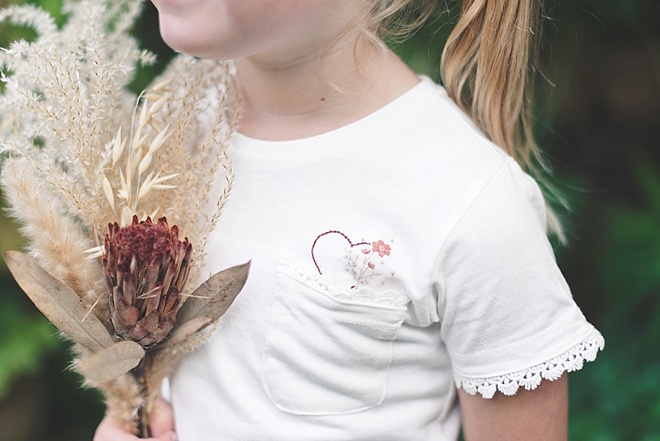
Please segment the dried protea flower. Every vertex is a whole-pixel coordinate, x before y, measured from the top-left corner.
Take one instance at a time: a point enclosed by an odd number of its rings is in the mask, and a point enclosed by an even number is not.
[[[177,226],[169,227],[165,217],[159,219],[157,225],[149,218],[140,222],[135,215],[131,225],[121,228],[117,223],[109,224],[109,233],[105,235],[105,249],[103,259],[106,281],[111,291],[110,298],[111,319],[116,332],[122,339],[135,341],[145,348],[153,346],[162,341],[173,328],[177,314],[183,303],[182,291],[189,273],[192,250],[192,246],[187,239],[179,240]]]

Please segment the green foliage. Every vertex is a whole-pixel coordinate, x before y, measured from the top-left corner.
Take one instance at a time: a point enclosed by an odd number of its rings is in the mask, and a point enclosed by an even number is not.
[[[138,93],[147,87],[152,81],[155,76],[159,75],[174,55],[174,51],[169,48],[162,40],[157,31],[157,11],[152,7],[145,7],[143,13],[136,23],[134,29],[134,35],[140,42],[143,49],[147,49],[157,55],[157,60],[155,64],[148,66],[141,66],[137,68],[134,80],[130,87],[134,92]]]
[[[44,356],[56,349],[62,347],[62,343],[55,338],[56,330],[46,319],[39,315],[26,313],[25,308],[21,308],[16,300],[18,293],[11,295],[7,292],[3,292],[2,306],[0,310],[0,334],[2,338],[0,346],[0,401],[7,396],[12,382],[18,375],[33,375],[39,372],[40,363]],[[10,285],[10,281],[5,273],[0,278],[4,286]]]
[[[599,360],[586,371],[573,375],[579,383],[576,388],[580,393],[574,395],[573,405],[575,417],[571,430],[576,439],[620,440],[624,439],[647,440],[660,440],[660,334],[660,169],[643,151],[635,151],[629,157],[629,170],[640,198],[634,202],[618,200],[599,209],[602,219],[602,240],[600,249],[594,255],[599,271],[595,273],[599,296],[604,303],[600,310],[601,328],[606,335],[607,346]]]
[[[0,389],[0,402],[9,392],[13,381],[20,375],[34,375],[40,372],[40,363],[46,355],[61,347],[63,343],[56,338],[56,330],[31,304],[24,296],[8,272],[3,260],[0,260],[0,334]],[[13,225],[0,212],[0,253],[10,249],[19,249],[22,242]]]

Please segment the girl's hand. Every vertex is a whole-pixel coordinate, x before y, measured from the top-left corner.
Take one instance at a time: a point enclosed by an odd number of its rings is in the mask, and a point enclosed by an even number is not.
[[[162,399],[157,403],[151,418],[151,422],[150,426],[153,437],[147,439],[151,441],[176,441],[177,439],[174,430],[174,417],[171,405],[166,401]],[[97,428],[93,441],[138,441],[140,439],[125,429],[114,421],[110,417],[106,416]]]

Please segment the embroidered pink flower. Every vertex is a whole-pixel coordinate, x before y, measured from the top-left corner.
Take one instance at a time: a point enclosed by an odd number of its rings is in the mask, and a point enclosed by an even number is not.
[[[387,244],[382,241],[383,240],[379,240],[377,241],[372,243],[372,250],[373,252],[377,252],[381,258],[386,255],[390,256],[391,247]]]
[[[312,260],[319,274],[324,275],[315,257],[315,248],[320,239],[328,235],[333,234],[340,235],[347,242],[346,253],[346,270],[354,277],[355,283],[350,289],[358,289],[368,284],[383,275],[377,269],[378,262],[383,266],[385,261],[375,262],[371,260],[378,260],[378,255],[380,259],[391,254],[391,246],[382,240],[367,242],[366,241],[354,242],[345,234],[338,230],[331,230],[323,233],[316,237],[312,245],[311,252]]]

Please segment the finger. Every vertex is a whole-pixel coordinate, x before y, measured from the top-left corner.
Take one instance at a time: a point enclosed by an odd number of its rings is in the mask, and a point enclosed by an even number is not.
[[[162,434],[155,438],[150,438],[147,440],[142,440],[145,441],[178,441],[178,439],[176,435],[173,431],[169,431]]]
[[[122,426],[107,416],[106,416],[98,426],[94,436],[93,441],[140,441],[137,437],[128,431]]]
[[[154,407],[154,410],[150,418],[150,424],[151,432],[154,437],[160,438],[167,434],[174,432],[174,415],[172,407],[169,402],[161,398],[160,398]]]

